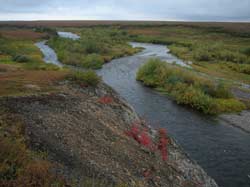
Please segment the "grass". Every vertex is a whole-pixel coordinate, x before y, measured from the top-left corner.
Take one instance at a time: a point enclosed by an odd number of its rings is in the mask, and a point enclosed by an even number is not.
[[[5,35],[0,36],[0,64],[10,64],[17,65],[23,68],[23,69],[36,70],[58,70],[60,69],[56,66],[51,64],[46,64],[43,60],[43,56],[39,49],[34,45],[35,42],[46,34],[37,33],[32,31],[27,30],[17,30],[15,31],[4,31]],[[0,32],[1,34],[1,29]],[[12,33],[14,32],[15,34]]]
[[[105,186],[122,187],[128,187],[129,185],[121,182],[116,185],[114,184],[110,184],[110,181],[95,177],[91,178],[82,176],[82,178],[75,180],[79,182],[76,183],[74,179],[70,180],[65,178],[59,174],[55,173],[58,164],[54,164],[53,162],[48,160],[46,153],[32,150],[28,148],[28,141],[25,135],[25,126],[22,121],[17,115],[13,114],[3,107],[0,107],[0,149],[1,147],[0,156],[0,186],[5,187],[64,187],[69,186],[74,187],[78,186],[91,187],[101,187]],[[139,187],[143,185],[135,185]]]
[[[56,37],[51,38],[48,43],[56,52],[60,61],[65,64],[72,65],[85,68],[94,69],[100,69],[104,63],[109,61],[113,59],[128,55],[131,55],[139,51],[133,48],[127,44],[129,38],[126,32],[117,29],[95,28],[85,28],[83,29],[68,29],[67,31],[75,32],[82,37],[78,40],[73,40],[64,38]]]
[[[39,49],[34,45],[36,41],[42,40],[44,37],[48,37],[46,33],[35,32],[31,30],[25,29],[16,29],[8,30],[10,29],[1,28],[0,31],[1,35],[0,36],[0,85],[1,83],[0,92],[0,96],[17,95],[23,95],[51,91],[55,90],[54,83],[60,80],[63,80],[67,73],[67,70],[62,69],[52,64],[46,64],[43,60],[43,56]]]
[[[241,35],[243,33],[234,31],[231,29],[222,28],[209,27],[209,23],[207,26],[204,24],[194,26],[188,23],[186,24],[180,24],[147,27],[137,26],[139,27],[131,26],[126,28],[131,37],[132,40],[142,42],[147,42],[168,45],[170,52],[185,61],[193,61],[193,68],[197,70],[208,74],[212,76],[215,74],[219,77],[241,82],[250,83],[250,76],[249,72],[250,64],[249,48],[250,38],[248,34]],[[215,70],[213,66],[221,67]]]
[[[89,70],[87,71],[83,71],[85,72],[79,71],[74,71],[67,76],[67,79],[71,81],[75,82],[80,85],[85,87],[86,86],[97,86],[97,85],[100,81],[100,77],[98,77],[98,75],[93,71]]]
[[[5,109],[1,106],[0,117],[0,145],[1,149],[0,154],[0,186],[13,187],[11,186],[20,187],[30,187],[34,186],[41,187],[49,187],[55,185],[62,187],[66,185],[65,181],[61,177],[57,176],[51,172],[52,167],[53,169],[53,164],[46,159],[45,154],[40,153],[32,151],[28,148],[26,144],[26,140],[24,136],[24,127],[20,119],[15,115],[10,113]]]
[[[44,92],[55,91],[56,89],[55,85],[57,81],[64,80],[65,76],[67,76],[69,72],[66,70],[48,70],[44,71],[38,70],[25,69],[21,66],[18,64],[0,64],[0,96],[21,95],[25,95]]]
[[[142,81],[146,85],[152,87],[158,88],[164,91],[174,98],[178,104],[188,105],[189,106],[206,114],[219,114],[224,113],[239,112],[245,109],[245,105],[233,97],[228,87],[224,84],[220,82],[215,82],[190,70],[174,65],[168,64],[157,59],[150,59],[149,62],[142,66],[137,73],[137,80]]]

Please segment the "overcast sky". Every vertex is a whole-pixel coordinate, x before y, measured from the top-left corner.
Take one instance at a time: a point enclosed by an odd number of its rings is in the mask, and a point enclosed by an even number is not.
[[[250,0],[174,0],[0,0],[0,20],[90,20],[149,20],[165,20],[202,21],[250,21]]]

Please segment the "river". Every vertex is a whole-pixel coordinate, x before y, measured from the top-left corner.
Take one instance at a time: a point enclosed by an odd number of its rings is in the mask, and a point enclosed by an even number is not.
[[[200,164],[209,175],[214,178],[220,187],[250,187],[250,134],[239,129],[221,122],[214,117],[206,116],[189,108],[177,105],[169,98],[149,88],[145,87],[135,80],[137,69],[151,57],[158,58],[179,64],[183,66],[187,66],[183,61],[168,53],[166,46],[162,45],[138,43],[130,43],[135,47],[144,47],[143,51],[135,55],[113,60],[105,65],[102,69],[97,72],[107,84],[114,88],[118,93],[134,107],[138,114],[150,122],[151,126],[155,128],[163,127],[167,129],[169,134],[176,140],[190,156],[194,160]],[[45,57],[51,55],[44,53]],[[41,48],[49,47],[45,45]]]

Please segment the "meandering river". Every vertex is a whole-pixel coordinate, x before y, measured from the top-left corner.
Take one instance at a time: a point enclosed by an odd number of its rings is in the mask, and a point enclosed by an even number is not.
[[[168,53],[166,46],[162,45],[135,43],[130,43],[135,47],[144,47],[143,51],[135,55],[114,60],[109,63],[105,64],[103,68],[97,72],[101,76],[105,82],[111,86],[125,99],[134,107],[138,114],[150,122],[151,126],[156,128],[163,127],[167,129],[169,134],[180,144],[193,160],[197,161],[211,177],[215,179],[219,186],[224,187],[250,187],[250,134],[234,127],[220,122],[214,117],[208,117],[192,110],[176,104],[170,98],[142,85],[135,80],[137,69],[150,58],[155,57],[171,62],[175,62],[183,66],[187,66],[183,61]],[[45,56],[46,62],[50,62],[55,58],[48,60],[46,57],[52,56],[48,50],[42,50],[49,47],[45,45],[39,46]]]

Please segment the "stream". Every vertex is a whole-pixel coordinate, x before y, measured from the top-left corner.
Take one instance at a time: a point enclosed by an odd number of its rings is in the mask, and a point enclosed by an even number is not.
[[[214,178],[220,187],[250,187],[250,134],[243,131],[228,124],[222,123],[214,117],[206,116],[189,108],[178,105],[169,98],[149,88],[145,87],[135,80],[137,69],[151,58],[158,58],[184,66],[188,66],[182,61],[169,53],[167,47],[162,45],[139,43],[131,42],[132,47],[144,47],[143,51],[135,55],[121,58],[113,60],[109,63],[105,64],[102,69],[97,71],[106,83],[112,87],[126,100],[135,108],[136,112],[150,123],[153,128],[166,128],[170,136],[174,138],[190,156],[194,160],[203,167],[204,170],[213,178]],[[46,62],[57,64],[57,59],[53,63],[54,55],[52,49],[48,50],[49,47],[44,43],[38,46],[44,54]]]

